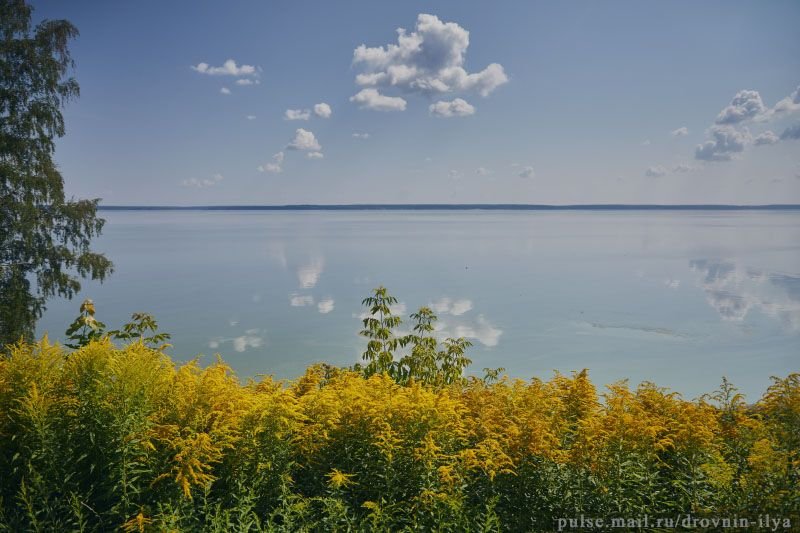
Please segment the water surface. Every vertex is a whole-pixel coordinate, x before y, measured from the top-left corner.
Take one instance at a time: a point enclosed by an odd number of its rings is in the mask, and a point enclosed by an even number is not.
[[[38,330],[60,339],[85,296],[94,299],[100,319],[115,328],[137,310],[154,313],[163,329],[173,334],[171,355],[184,360],[200,354],[206,363],[219,351],[242,377],[266,372],[281,378],[297,377],[309,363],[321,361],[344,365],[359,361],[366,341],[359,337],[361,299],[382,283],[401,301],[396,310],[405,317],[423,304],[432,306],[439,314],[440,336],[467,336],[475,344],[471,352],[475,374],[485,367],[505,367],[510,376],[527,378],[587,368],[597,385],[629,377],[632,383],[649,380],[692,397],[715,389],[724,374],[754,400],[769,385],[769,377],[800,370],[800,212],[758,211],[471,211],[103,211],[108,224],[96,246],[114,261],[117,271],[103,284],[87,283],[76,301],[52,300]]]

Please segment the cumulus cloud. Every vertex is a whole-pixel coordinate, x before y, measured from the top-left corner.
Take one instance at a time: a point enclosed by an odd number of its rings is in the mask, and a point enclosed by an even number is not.
[[[800,139],[800,123],[791,126],[786,128],[780,136],[781,140],[796,140]]]
[[[377,89],[369,88],[362,90],[354,96],[350,97],[350,101],[358,104],[361,109],[365,109],[379,111],[401,111],[405,110],[407,103],[403,98],[386,96],[379,93]]]
[[[297,128],[294,139],[287,145],[287,149],[294,150],[316,151],[317,152],[321,151],[321,147],[319,143],[312,132],[301,128]]]
[[[756,136],[754,140],[754,144],[758,146],[763,145],[769,145],[776,144],[780,140],[778,136],[773,132],[768,130]]]
[[[282,164],[284,160],[284,152],[280,151],[272,156],[272,163],[266,163],[258,167],[258,172],[278,173],[282,172]]]
[[[256,119],[257,117],[254,115],[246,115],[246,119],[251,121]]]
[[[672,168],[672,172],[677,173],[685,173],[689,172],[693,170],[693,167],[687,164],[685,164],[681,163],[681,164],[674,165]]]
[[[648,138],[640,143],[641,146],[647,146],[651,145],[651,142]]]
[[[285,120],[309,120],[311,113],[308,109],[287,109],[284,114]]]
[[[492,174],[491,170],[484,167],[478,167],[476,170],[476,174],[480,176],[488,176]]]
[[[773,113],[779,115],[795,112],[800,110],[800,85],[791,94],[777,103],[772,110]]]
[[[239,77],[240,76],[255,76],[257,71],[255,66],[244,64],[238,67],[234,59],[227,59],[220,68],[211,66],[208,63],[202,62],[195,66],[190,67],[197,72],[208,75],[226,75]]]
[[[236,85],[243,86],[257,85],[260,84],[260,80],[256,79],[245,78],[241,78],[236,80]]]
[[[290,305],[293,307],[301,307],[310,306],[314,304],[313,296],[309,295],[301,295],[294,293],[290,295]]]
[[[674,138],[675,137],[685,136],[689,134],[689,131],[687,127],[681,127],[672,131],[671,134]]]
[[[697,146],[695,152],[695,158],[699,160],[710,161],[726,161],[731,159],[733,154],[738,153],[743,151],[745,147],[751,140],[750,133],[746,130],[740,131],[730,126],[714,126],[708,131],[712,139]]]
[[[432,116],[447,118],[452,117],[461,117],[471,115],[475,113],[475,108],[467,102],[459,97],[451,101],[439,101],[429,106],[429,111]]]
[[[318,303],[317,306],[319,313],[325,314],[329,313],[334,310],[334,306],[335,302],[332,298],[326,298]]]
[[[666,168],[660,165],[656,165],[658,166],[654,166],[648,167],[645,171],[645,176],[650,177],[661,177],[666,176],[668,172]]]
[[[186,187],[205,188],[213,186],[220,182],[225,178],[220,174],[216,174],[209,178],[202,179],[192,178],[181,181],[182,185]]]
[[[322,102],[324,103],[319,103],[314,105],[313,110],[314,114],[319,117],[324,118],[329,118],[332,114],[332,110],[329,104]]]
[[[321,152],[317,151],[313,151],[306,154],[307,159],[323,159],[325,155]]]
[[[352,137],[355,138],[365,140],[370,138],[371,137],[369,133],[361,133],[355,132],[357,133],[352,133]]]
[[[525,166],[518,175],[522,178],[531,178],[535,177],[535,172],[532,166]]]
[[[730,104],[719,113],[716,120],[716,124],[735,124],[758,117],[764,114],[767,110],[758,91],[752,90],[742,90],[735,95]]]
[[[226,95],[230,95],[231,93],[230,89],[227,88],[227,87],[223,87],[220,89],[220,93]]]
[[[501,64],[491,63],[483,71],[468,73],[463,67],[469,42],[469,32],[455,22],[444,22],[434,15],[419,13],[414,31],[410,32],[402,28],[397,29],[397,42],[378,47],[367,47],[364,43],[354,50],[353,63],[364,70],[356,76],[356,84],[363,87],[396,88],[406,93],[414,93],[427,95],[457,92],[474,92],[486,97],[498,87],[509,81]]]

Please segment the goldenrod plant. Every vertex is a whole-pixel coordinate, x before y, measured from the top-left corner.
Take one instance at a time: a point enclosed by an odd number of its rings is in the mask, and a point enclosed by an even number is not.
[[[48,340],[10,345],[0,367],[0,531],[526,531],[554,531],[558,519],[579,516],[607,517],[668,516],[689,513],[696,516],[782,517],[798,523],[800,507],[800,373],[775,379],[761,399],[750,404],[725,380],[718,391],[692,401],[648,382],[635,387],[619,381],[599,393],[585,371],[525,381],[489,372],[484,379],[464,375],[464,343],[452,341],[440,350],[432,339],[432,312],[419,310],[410,357],[378,370],[314,365],[296,380],[280,381],[267,377],[241,382],[221,358],[203,367],[197,359],[180,364],[139,336],[118,347],[105,335],[71,351]],[[382,333],[376,355],[388,352]]]

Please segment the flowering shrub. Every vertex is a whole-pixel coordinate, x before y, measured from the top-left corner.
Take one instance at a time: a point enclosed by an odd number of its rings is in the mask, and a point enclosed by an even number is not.
[[[162,352],[138,341],[121,349],[101,338],[69,354],[46,340],[14,346],[0,364],[0,529],[14,531],[124,530],[129,531],[399,531],[536,531],[553,529],[557,517],[701,514],[797,516],[800,505],[800,374],[776,379],[760,401],[749,406],[726,381],[716,393],[692,402],[647,382],[632,390],[625,382],[614,384],[599,396],[585,371],[548,380],[439,380],[398,382],[386,372],[359,372],[318,365],[293,382],[265,380],[241,383],[221,359],[203,369],[195,361],[177,366]]]

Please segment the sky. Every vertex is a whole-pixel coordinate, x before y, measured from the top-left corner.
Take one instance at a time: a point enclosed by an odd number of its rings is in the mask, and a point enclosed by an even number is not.
[[[247,205],[386,203],[534,203],[739,204],[800,203],[800,1],[549,2],[405,1],[401,2],[273,0],[103,2],[83,0],[33,0],[35,20],[66,18],[81,31],[71,47],[82,95],[65,109],[67,135],[57,142],[56,158],[71,196],[102,199],[106,205]]]

